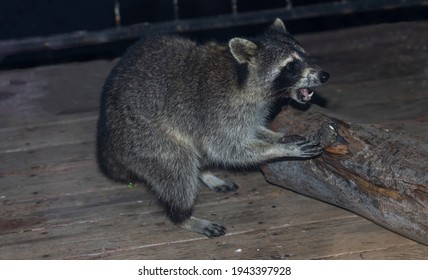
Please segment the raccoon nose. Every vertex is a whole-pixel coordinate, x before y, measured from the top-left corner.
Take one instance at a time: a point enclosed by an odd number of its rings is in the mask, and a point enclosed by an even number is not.
[[[322,71],[319,75],[319,80],[320,78],[321,83],[324,83],[328,81],[329,77],[330,76],[328,72]]]

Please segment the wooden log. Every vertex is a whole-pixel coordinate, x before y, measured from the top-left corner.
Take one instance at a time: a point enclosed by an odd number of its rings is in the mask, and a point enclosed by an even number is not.
[[[289,160],[270,163],[262,167],[266,180],[274,184],[346,209],[367,218],[384,227],[421,243],[428,245],[428,142],[372,124],[362,124],[331,113],[313,105],[310,110],[304,112],[289,108],[285,108],[275,119],[272,124],[273,130],[279,131],[287,135],[296,135],[311,136],[319,140],[325,148],[324,153],[315,159],[307,160]]]

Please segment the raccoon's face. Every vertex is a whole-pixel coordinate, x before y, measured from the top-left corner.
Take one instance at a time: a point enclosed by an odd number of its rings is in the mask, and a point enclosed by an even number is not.
[[[312,88],[326,82],[329,78],[329,74],[316,65],[311,63],[305,51],[299,43],[287,32],[283,23],[280,19],[277,19],[265,34],[251,41],[246,39],[236,38],[232,39],[229,44],[232,53],[239,63],[247,63],[248,67],[252,69],[253,75],[259,85],[263,87],[269,94],[274,97],[287,95],[300,103],[305,103],[310,101],[313,94]]]
[[[326,82],[329,78],[329,74],[316,65],[310,62],[306,54],[299,45],[294,44],[286,47],[287,51],[284,56],[282,56],[277,64],[273,64],[273,68],[271,70],[270,76],[266,77],[267,82],[271,84],[271,92],[275,95],[287,95],[300,103],[305,103],[310,101],[313,94],[313,88]]]

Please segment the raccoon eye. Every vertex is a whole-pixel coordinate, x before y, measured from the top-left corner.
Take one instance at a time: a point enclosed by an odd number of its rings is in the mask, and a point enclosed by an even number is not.
[[[291,71],[296,70],[297,66],[297,64],[295,60],[292,61],[287,64],[286,65],[285,67],[289,70]]]

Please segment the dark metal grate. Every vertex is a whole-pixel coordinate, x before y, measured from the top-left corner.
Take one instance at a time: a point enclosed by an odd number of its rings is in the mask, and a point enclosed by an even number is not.
[[[0,40],[0,61],[7,56],[40,51],[66,49],[85,46],[90,46],[137,38],[159,32],[191,32],[260,24],[264,24],[272,21],[277,17],[290,20],[357,13],[379,10],[385,10],[405,7],[428,6],[428,0],[343,0],[339,1],[319,0],[265,0],[261,1],[229,0],[208,1],[202,0],[163,0],[155,3],[158,4],[163,3],[162,10],[170,10],[171,16],[157,22],[153,17],[151,21],[140,21],[134,24],[126,24],[127,16],[121,12],[121,7],[125,0],[113,0],[114,20],[117,26],[99,31],[78,31],[64,34],[42,37],[36,37],[20,39]],[[145,13],[150,14],[150,11],[145,11]],[[147,3],[151,1],[138,2]]]

